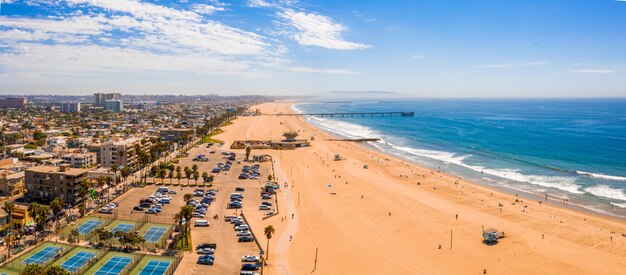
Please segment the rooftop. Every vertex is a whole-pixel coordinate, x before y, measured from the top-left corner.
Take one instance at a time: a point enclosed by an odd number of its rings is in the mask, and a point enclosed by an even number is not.
[[[60,167],[48,166],[36,166],[25,170],[28,171],[40,173],[50,173],[68,175],[76,176],[82,174],[87,173],[88,169],[74,168],[66,168],[66,170],[62,172]]]

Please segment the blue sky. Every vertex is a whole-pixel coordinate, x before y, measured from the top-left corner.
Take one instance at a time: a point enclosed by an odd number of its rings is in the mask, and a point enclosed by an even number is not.
[[[138,94],[197,94],[218,93],[224,95],[249,94],[285,95],[316,94],[331,91],[390,91],[425,97],[605,97],[626,96],[626,2],[593,0],[563,1],[552,0],[498,1],[401,1],[330,0],[316,1],[286,0],[175,0],[0,0],[0,94],[87,94],[98,91],[115,91]]]

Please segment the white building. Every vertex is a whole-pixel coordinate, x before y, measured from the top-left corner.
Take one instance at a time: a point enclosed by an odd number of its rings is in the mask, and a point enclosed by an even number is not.
[[[117,99],[113,99],[111,100],[107,100],[106,99],[104,107],[106,111],[107,110],[115,112],[122,112],[123,110],[123,104],[121,100]]]
[[[77,102],[73,103],[62,103],[60,107],[61,112],[66,113],[73,113],[80,112],[81,110],[81,104],[80,102]]]

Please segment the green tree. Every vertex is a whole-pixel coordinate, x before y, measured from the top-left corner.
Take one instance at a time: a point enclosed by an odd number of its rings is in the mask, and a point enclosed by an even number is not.
[[[195,181],[195,183],[196,185],[199,178],[199,173],[197,170],[193,172],[193,177]]]
[[[167,173],[165,169],[161,169],[159,172],[159,178],[161,179],[161,183],[162,185],[165,177],[166,177],[166,173]]]
[[[108,246],[109,242],[113,236],[113,233],[102,227],[96,229],[96,235],[99,241],[107,244]]]
[[[55,224],[59,225],[58,224],[58,214],[62,211],[64,206],[65,206],[65,202],[59,197],[55,197],[50,203],[50,207],[54,215],[55,220]]]
[[[71,273],[64,269],[59,266],[51,266],[46,269],[44,274],[47,275],[70,275]]]
[[[193,216],[194,208],[188,205],[183,205],[185,206],[182,206],[179,213],[181,218],[185,219],[184,233],[185,245],[187,246],[189,245],[188,240],[188,235],[190,230],[190,226],[191,220]]]
[[[193,197],[193,195],[189,193],[186,194],[185,193],[183,197],[185,202],[188,203],[189,203],[189,202]]]
[[[245,150],[245,159],[248,160],[251,152],[251,147],[247,146]]]
[[[24,275],[40,275],[44,274],[45,271],[43,267],[37,264],[27,264],[21,274]]]
[[[172,180],[174,176],[174,173],[171,169],[168,174],[168,178],[170,179],[170,184],[172,184]]]
[[[185,167],[184,173],[185,171],[185,176],[187,179],[187,183],[189,186],[189,181],[191,178],[193,172],[187,167]]]
[[[266,261],[269,257],[269,242],[275,232],[275,230],[272,225],[268,225],[264,230],[264,235],[265,235],[267,239],[266,252]]]
[[[13,226],[12,222],[12,215],[14,211],[15,207],[15,204],[11,201],[5,201],[4,206],[1,208],[7,213],[9,228],[8,226],[9,233],[7,238],[8,254],[9,258],[11,254],[11,252],[12,240],[13,236],[11,236],[11,230]]]

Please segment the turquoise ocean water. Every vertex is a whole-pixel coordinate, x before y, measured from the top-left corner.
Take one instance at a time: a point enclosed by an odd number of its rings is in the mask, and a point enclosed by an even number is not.
[[[354,138],[365,137],[376,137],[382,140],[369,144],[383,151],[435,169],[439,169],[484,184],[535,194],[567,199],[570,203],[605,214],[626,217],[626,99],[552,99],[548,100],[530,99],[500,100],[493,99],[475,100],[412,99],[400,101],[373,101],[327,102],[298,104],[293,107],[297,112],[361,112],[384,111],[415,111],[415,117],[337,118],[323,118],[307,117],[309,122],[335,135]]]

